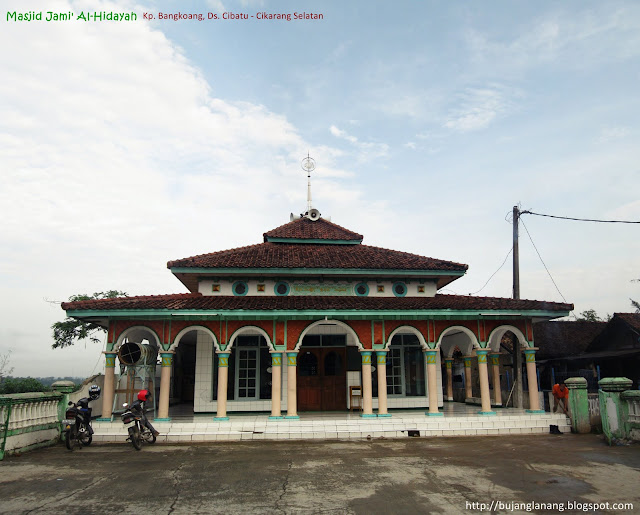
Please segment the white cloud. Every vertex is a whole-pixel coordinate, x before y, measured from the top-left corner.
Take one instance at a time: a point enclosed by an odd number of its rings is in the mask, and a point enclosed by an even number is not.
[[[626,138],[630,133],[630,128],[626,127],[605,127],[601,129],[601,130],[599,135],[596,140],[597,144],[598,143],[604,144],[609,143]]]
[[[386,143],[368,142],[362,142],[356,137],[339,128],[332,124],[329,128],[330,133],[334,136],[350,143],[357,149],[358,153],[357,157],[360,162],[368,161],[374,159],[388,156],[389,147]]]
[[[621,61],[640,55],[640,6],[636,3],[628,3],[613,7],[608,4],[602,4],[591,10],[546,13],[528,24],[521,26],[517,37],[509,39],[491,36],[476,29],[468,29],[465,34],[474,61],[489,70],[511,73],[556,61],[573,68],[581,68],[593,66],[604,62]]]
[[[165,268],[167,260],[258,242],[263,231],[286,222],[289,209],[305,206],[306,184],[298,163],[308,150],[321,153],[320,171],[324,177],[347,177],[351,173],[334,164],[341,150],[307,143],[287,119],[261,105],[215,98],[201,73],[163,33],[143,22],[127,24],[5,24],[0,32],[0,46],[14,50],[0,54],[3,79],[0,83],[0,162],[4,186],[0,190],[2,297],[0,307],[11,321],[3,330],[20,335],[29,327],[28,335],[13,340],[15,374],[70,373],[72,365],[78,375],[89,373],[97,358],[96,350],[70,364],[69,353],[50,350],[50,324],[64,317],[63,311],[44,302],[45,297],[63,300],[72,294],[116,288],[136,295],[183,291],[183,287]],[[121,4],[87,1],[56,3],[58,10],[128,10]],[[360,208],[359,192],[332,184],[332,194],[352,199],[354,212]],[[53,7],[43,3],[29,8],[46,10]],[[90,369],[79,370],[81,361]]]
[[[442,126],[460,132],[467,132],[486,128],[497,118],[506,114],[514,108],[513,98],[516,93],[512,90],[499,85],[492,85],[482,88],[468,88],[458,96],[457,105],[451,109]]]

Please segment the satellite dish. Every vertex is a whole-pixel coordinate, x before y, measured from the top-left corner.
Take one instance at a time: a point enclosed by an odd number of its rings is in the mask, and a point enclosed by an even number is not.
[[[308,218],[313,221],[318,221],[316,220],[320,219],[321,215],[320,211],[318,209],[312,208],[308,213]]]

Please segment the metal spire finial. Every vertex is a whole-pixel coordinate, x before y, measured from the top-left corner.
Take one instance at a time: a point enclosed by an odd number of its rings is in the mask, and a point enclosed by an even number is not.
[[[309,152],[307,157],[302,160],[301,166],[303,170],[307,172],[308,181],[307,204],[307,213],[310,213],[312,208],[311,182],[310,181],[312,171],[315,170],[315,160],[309,156]]]

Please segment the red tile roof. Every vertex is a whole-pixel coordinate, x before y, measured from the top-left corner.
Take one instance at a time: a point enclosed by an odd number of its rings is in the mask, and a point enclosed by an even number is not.
[[[565,312],[573,309],[573,305],[560,303],[530,300],[516,300],[504,298],[460,296],[452,295],[437,295],[433,297],[413,297],[391,298],[387,297],[277,296],[204,296],[199,293],[148,296],[66,302],[61,304],[64,310],[97,310],[101,311],[124,310],[242,310],[247,311],[258,310],[262,311],[271,310],[393,310],[405,311],[428,310],[468,310],[489,311],[502,310],[529,311],[533,310]]]
[[[271,238],[285,239],[309,239],[330,240],[363,241],[363,236],[342,227],[338,225],[321,218],[315,221],[304,217],[290,222],[263,234],[265,243]]]
[[[167,268],[314,268],[337,269],[410,270],[422,270],[462,272],[467,271],[468,265],[360,244],[352,245],[338,245],[266,242],[261,244],[216,252],[167,262]]]

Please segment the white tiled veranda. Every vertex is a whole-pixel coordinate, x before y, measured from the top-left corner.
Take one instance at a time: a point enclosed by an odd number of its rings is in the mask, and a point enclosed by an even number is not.
[[[254,440],[359,439],[422,437],[521,434],[548,434],[550,425],[557,425],[562,432],[570,432],[570,421],[565,415],[549,413],[531,414],[519,409],[507,408],[495,408],[496,416],[478,415],[479,407],[456,403],[445,403],[442,416],[434,417],[426,416],[424,410],[391,410],[392,417],[361,418],[359,413],[339,412],[302,412],[299,419],[287,419],[269,420],[269,414],[229,414],[229,421],[214,421],[214,414],[179,414],[183,411],[180,406],[170,411],[171,422],[153,422],[154,426],[160,433],[159,442],[192,442]],[[127,432],[117,415],[112,422],[94,422],[94,440],[98,442],[117,442],[126,440]]]

